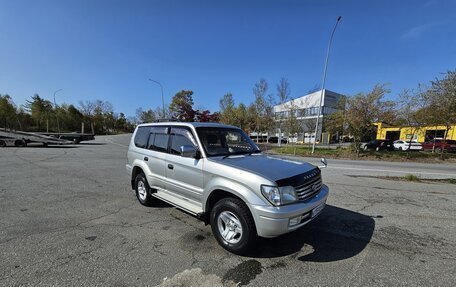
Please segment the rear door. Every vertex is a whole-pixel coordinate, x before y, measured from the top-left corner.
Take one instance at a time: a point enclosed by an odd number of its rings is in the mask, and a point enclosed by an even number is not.
[[[203,172],[202,174],[203,158],[199,159],[184,157],[180,156],[180,147],[184,145],[189,145],[198,149],[198,145],[192,132],[189,127],[183,127],[177,126],[175,127],[171,127],[170,136],[170,148],[167,157],[166,175],[167,177],[167,189],[186,200],[200,206],[201,204],[201,197],[203,190]]]
[[[155,189],[166,189],[166,160],[167,150],[169,138],[169,127],[163,126],[155,126],[151,128],[148,141],[147,163],[150,170],[152,174],[148,177],[148,181],[150,186]]]

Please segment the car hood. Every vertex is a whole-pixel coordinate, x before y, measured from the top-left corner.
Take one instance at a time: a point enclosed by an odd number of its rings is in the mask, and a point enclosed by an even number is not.
[[[234,155],[226,158],[218,157],[211,158],[209,159],[220,164],[229,166],[262,176],[272,181],[276,181],[302,174],[318,168],[308,163],[302,162],[260,154],[254,154],[250,155]]]

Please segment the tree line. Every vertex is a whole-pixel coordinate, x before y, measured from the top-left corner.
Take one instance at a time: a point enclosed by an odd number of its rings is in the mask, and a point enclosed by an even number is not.
[[[172,98],[170,105],[164,108],[148,109],[137,108],[135,116],[127,118],[123,112],[116,113],[111,102],[100,100],[79,102],[78,107],[71,104],[55,105],[36,94],[18,108],[10,95],[0,95],[0,127],[30,131],[46,131],[50,132],[67,131],[80,131],[83,122],[87,132],[93,130],[97,134],[110,134],[122,132],[132,132],[137,124],[164,119],[184,121],[219,122],[240,127],[249,133],[256,133],[257,137],[262,134],[275,134],[278,129],[290,137],[300,134],[313,133],[315,128],[315,119],[300,120],[300,110],[291,94],[290,84],[286,78],[281,78],[275,86],[275,93],[271,92],[268,82],[262,78],[252,86],[253,101],[248,104],[241,103],[236,104],[232,93],[227,93],[219,99],[219,111],[211,113],[208,109],[194,109],[193,90],[183,90],[176,93]],[[419,85],[415,90],[406,90],[400,93],[396,102],[384,99],[390,92],[386,85],[377,85],[370,91],[347,96],[335,113],[325,117],[323,126],[325,131],[333,134],[350,135],[355,143],[360,143],[374,133],[374,122],[386,122],[392,125],[404,125],[418,128],[424,125],[442,125],[446,127],[446,133],[456,121],[456,71],[449,71],[442,76],[432,81],[427,85]],[[286,113],[279,115],[274,114],[274,105],[285,104]]]

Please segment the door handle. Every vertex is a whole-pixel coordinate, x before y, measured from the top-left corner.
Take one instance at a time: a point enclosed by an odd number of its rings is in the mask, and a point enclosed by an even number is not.
[[[148,161],[148,157],[144,157],[144,161]]]
[[[174,166],[172,164],[168,164],[168,169],[172,169],[170,170],[174,169]]]

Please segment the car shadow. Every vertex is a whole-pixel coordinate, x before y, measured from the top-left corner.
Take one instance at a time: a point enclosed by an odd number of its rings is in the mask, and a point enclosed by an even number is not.
[[[66,149],[77,148],[77,146],[71,145],[52,145],[44,146],[41,144],[29,144],[25,147],[14,147],[17,148],[26,148],[43,149]]]
[[[301,261],[320,262],[328,262],[346,259],[354,256],[360,253],[367,245],[370,241],[375,227],[375,222],[373,218],[362,214],[338,207],[327,205],[319,217],[312,222],[302,228],[295,231],[276,238],[268,239],[261,239],[255,250],[248,256],[260,258],[270,258],[279,257],[296,254],[297,259]]]

